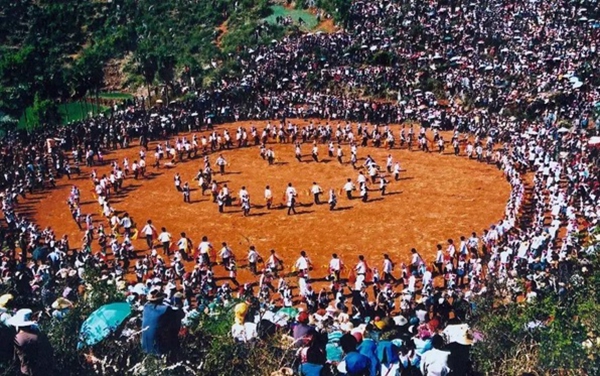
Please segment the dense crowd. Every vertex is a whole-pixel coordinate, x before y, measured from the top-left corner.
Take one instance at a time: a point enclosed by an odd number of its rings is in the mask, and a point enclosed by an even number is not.
[[[60,320],[85,293],[86,269],[98,269],[103,279],[128,292],[128,300],[141,314],[142,347],[149,354],[176,356],[178,329],[237,301],[232,336],[241,343],[269,336],[276,327],[289,334],[298,350],[297,371],[303,375],[320,375],[328,369],[350,375],[461,375],[469,373],[468,347],[475,338],[466,325],[476,296],[487,292],[492,283],[497,297],[534,303],[548,294],[566,295],[577,286],[578,280],[592,272],[588,258],[594,250],[583,248],[578,233],[596,230],[600,213],[599,154],[590,124],[599,101],[596,42],[600,28],[595,14],[584,4],[554,1],[516,3],[508,1],[462,2],[353,2],[346,31],[295,35],[254,50],[243,49],[237,58],[240,76],[226,78],[190,99],[148,109],[138,100],[114,108],[110,116],[101,116],[64,127],[48,126],[30,134],[9,133],[2,141],[2,207],[4,218],[0,231],[2,284],[12,289],[0,299],[1,322],[17,329],[14,345],[23,374],[39,374],[47,365],[27,352],[31,343],[44,342],[27,308],[47,312],[40,320]],[[481,233],[449,234],[452,239],[438,246],[435,259],[424,260],[415,249],[409,261],[396,263],[386,255],[366,255],[347,261],[342,254],[333,254],[326,276],[314,275],[309,250],[301,252],[291,274],[285,271],[275,251],[263,256],[252,246],[245,255],[235,255],[226,243],[216,248],[204,236],[194,248],[191,234],[181,233],[178,241],[164,228],[160,231],[150,222],[137,228],[127,213],[116,215],[110,197],[147,167],[145,155],[131,165],[115,163],[111,176],[91,174],[104,223],[97,225],[79,207],[80,191],[74,186],[68,201],[73,218],[85,234],[82,248],[71,248],[68,238],[31,222],[26,215],[27,195],[55,187],[56,180],[91,171],[107,151],[139,145],[145,153],[150,142],[159,140],[165,154],[180,159],[218,153],[221,147],[243,147],[249,143],[266,144],[281,136],[301,143],[324,142],[400,147],[416,145],[427,152],[429,143],[454,146],[457,154],[496,164],[512,187],[503,219]],[[234,136],[218,131],[218,123],[247,119],[275,121],[263,129],[239,130]],[[237,263],[246,263],[256,276],[255,283],[240,284],[236,278]],[[333,125],[299,128],[292,123],[296,117],[328,119]],[[136,260],[132,237],[147,237],[149,252]],[[180,139],[179,132],[214,129],[210,139]],[[224,267],[230,281],[217,283],[213,270]],[[0,358],[12,357],[13,341],[2,344]],[[313,289],[311,281],[324,276],[328,281],[320,292]],[[452,139],[441,142],[437,129],[455,130]],[[398,128],[390,123],[417,122],[417,129]],[[124,275],[133,272],[138,283],[128,287]],[[372,96],[390,96],[394,101],[374,101]],[[443,287],[433,285],[437,275],[443,280]],[[186,269],[185,261],[194,261],[194,269]]]

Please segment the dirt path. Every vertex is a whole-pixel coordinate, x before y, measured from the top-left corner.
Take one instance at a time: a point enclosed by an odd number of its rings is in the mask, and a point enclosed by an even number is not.
[[[217,30],[220,32],[216,40],[216,44],[220,49],[221,47],[221,42],[223,38],[226,34],[228,32],[228,28],[227,23],[228,25],[228,20],[227,20],[217,27]]]
[[[316,28],[317,30],[322,31],[329,34],[334,33],[338,30],[337,26],[334,23],[334,22],[332,18],[328,19],[322,20]]]

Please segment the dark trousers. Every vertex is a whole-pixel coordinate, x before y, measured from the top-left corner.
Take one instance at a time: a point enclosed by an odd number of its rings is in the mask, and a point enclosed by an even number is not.
[[[383,281],[387,283],[391,281],[393,281],[395,284],[397,281],[397,279],[391,274],[393,273],[388,273],[384,272],[383,275]]]
[[[150,235],[145,235],[147,245],[150,250],[152,247],[153,241],[151,233]]]
[[[165,255],[169,255],[170,253],[170,249],[169,251],[170,246],[170,242],[166,241],[168,242],[162,242],[162,245],[163,251]]]
[[[210,266],[210,258],[208,253],[202,253],[201,256],[202,262],[207,265]]]

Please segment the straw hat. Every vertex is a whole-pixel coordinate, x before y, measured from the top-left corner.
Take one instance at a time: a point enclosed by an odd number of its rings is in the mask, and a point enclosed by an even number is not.
[[[272,376],[291,376],[295,373],[294,372],[291,368],[287,367],[284,367],[280,369],[280,370],[272,372],[271,375]]]
[[[73,303],[67,299],[62,297],[60,297],[55,301],[53,302],[51,307],[54,309],[59,310],[70,308],[74,307],[73,306]]]
[[[0,307],[5,308],[8,303],[15,298],[14,297],[12,294],[5,294],[1,296],[0,297]]]

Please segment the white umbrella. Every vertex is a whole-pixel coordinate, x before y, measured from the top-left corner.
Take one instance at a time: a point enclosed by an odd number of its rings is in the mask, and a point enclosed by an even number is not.
[[[152,118],[154,118],[160,116],[156,113],[154,113],[149,116]]]
[[[569,129],[565,127],[562,127],[558,129],[557,132],[560,133],[568,133],[569,131]]]
[[[198,112],[195,112],[190,115],[193,117],[197,117],[198,116]]]
[[[451,58],[450,61],[453,62],[461,60],[461,57],[459,56],[455,56]]]
[[[583,86],[583,82],[579,81],[577,82],[575,82],[572,86],[573,89],[575,89],[579,88]]]
[[[593,146],[600,145],[600,136],[592,136],[588,141],[588,145]]]
[[[374,51],[377,50],[377,46],[371,46],[370,49],[370,51]]]

